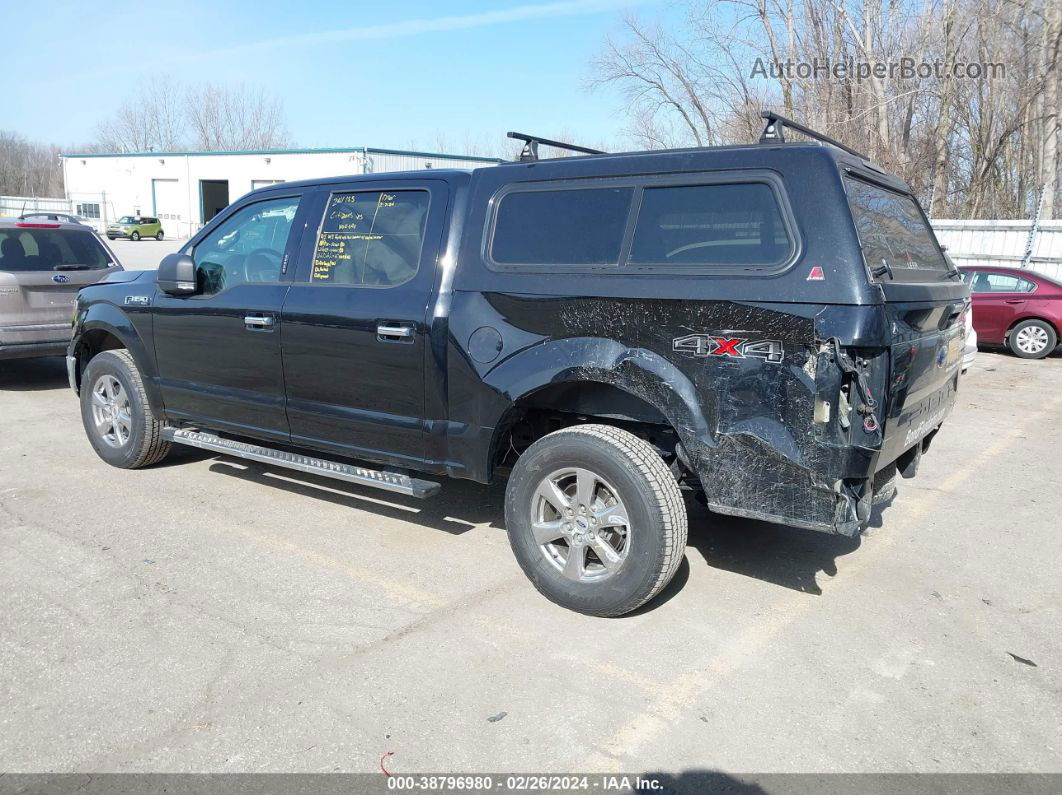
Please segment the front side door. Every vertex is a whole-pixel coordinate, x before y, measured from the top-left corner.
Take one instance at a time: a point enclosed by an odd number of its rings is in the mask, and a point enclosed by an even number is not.
[[[974,326],[980,341],[1000,344],[1004,342],[1007,331],[1027,304],[1031,291],[1035,289],[1035,284],[1008,273],[985,271],[975,271],[970,282],[972,301]]]
[[[287,440],[288,436],[281,351],[281,309],[290,284],[291,270],[287,266],[301,236],[300,192],[265,198],[233,208],[221,223],[201,239],[195,240],[190,252],[196,264],[197,289],[195,295],[177,297],[155,292],[154,337],[162,395],[169,418],[216,429],[272,439]]]
[[[449,192],[445,181],[428,179],[358,182],[330,188],[322,197],[323,208],[315,234],[306,233],[300,252],[299,274],[285,302],[283,348],[292,441],[346,455],[397,464],[414,464],[425,457],[425,373],[428,330],[426,319],[445,222]]]

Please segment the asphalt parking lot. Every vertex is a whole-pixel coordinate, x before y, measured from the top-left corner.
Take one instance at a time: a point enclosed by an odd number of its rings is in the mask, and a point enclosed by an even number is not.
[[[502,524],[502,488],[451,481],[427,503],[231,459],[182,452],[156,468],[133,472],[109,468],[86,442],[60,359],[0,362],[0,771],[378,771],[382,758],[391,771],[894,772],[1062,771],[1062,532],[1062,356],[1036,362],[984,351],[961,385],[958,404],[914,481],[901,481],[899,495],[860,540],[709,515],[691,503],[690,545],[677,578],[661,597],[631,617],[609,620],[583,617],[548,603],[527,583],[510,553]]]
[[[122,239],[105,240],[126,270],[154,270],[165,255],[179,249],[187,241],[183,239],[167,238],[162,241],[158,241],[151,239],[143,239],[136,242]]]

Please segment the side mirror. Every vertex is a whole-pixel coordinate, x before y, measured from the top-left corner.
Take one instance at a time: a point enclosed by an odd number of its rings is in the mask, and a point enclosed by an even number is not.
[[[171,253],[164,257],[159,266],[156,277],[156,281],[160,289],[167,294],[175,296],[195,294],[196,290],[195,264],[193,259],[188,255],[180,253]]]

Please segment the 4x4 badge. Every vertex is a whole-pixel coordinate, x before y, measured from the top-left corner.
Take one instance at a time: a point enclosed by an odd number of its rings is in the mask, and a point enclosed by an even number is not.
[[[740,337],[732,337],[725,333],[716,334],[690,334],[673,340],[673,351],[703,358],[712,357],[740,359],[754,358],[777,364],[784,360],[784,349],[781,340],[758,340]]]

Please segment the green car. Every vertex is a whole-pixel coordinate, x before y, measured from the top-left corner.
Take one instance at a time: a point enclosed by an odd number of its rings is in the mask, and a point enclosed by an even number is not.
[[[152,237],[160,241],[164,239],[164,232],[158,218],[137,216],[123,216],[115,223],[109,224],[106,229],[106,236],[112,240],[119,237],[126,238],[135,241],[145,237]]]

